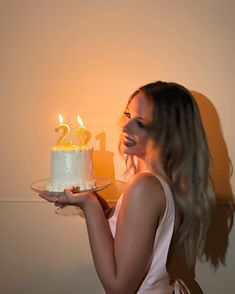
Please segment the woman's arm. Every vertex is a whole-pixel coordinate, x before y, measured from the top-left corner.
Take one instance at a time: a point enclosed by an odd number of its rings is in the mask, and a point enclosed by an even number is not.
[[[108,222],[97,199],[91,197],[84,203],[83,208],[85,214],[90,244],[95,266],[99,277],[107,293],[117,293],[128,294],[136,292],[142,280],[145,276],[149,268],[155,234],[159,219],[163,213],[165,205],[165,200],[164,193],[160,184],[153,176],[145,174],[141,174],[133,178],[124,195],[118,218],[115,240],[112,238]]]

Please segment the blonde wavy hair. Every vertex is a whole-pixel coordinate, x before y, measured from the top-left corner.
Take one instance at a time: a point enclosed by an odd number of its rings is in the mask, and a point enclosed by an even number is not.
[[[212,210],[214,206],[215,201],[210,174],[211,159],[206,136],[197,104],[190,91],[178,83],[157,81],[143,86],[133,93],[128,102],[140,91],[144,93],[147,98],[153,105],[153,116],[152,123],[148,131],[156,150],[158,150],[158,163],[154,156],[154,152],[150,152],[150,163],[153,170],[158,173],[160,164],[173,193],[175,204],[181,213],[182,219],[178,232],[178,244],[182,244],[184,248],[186,258],[189,265],[194,263],[197,257],[203,256],[204,244]],[[126,166],[126,173],[138,173],[139,169],[134,157],[129,155],[125,156]]]

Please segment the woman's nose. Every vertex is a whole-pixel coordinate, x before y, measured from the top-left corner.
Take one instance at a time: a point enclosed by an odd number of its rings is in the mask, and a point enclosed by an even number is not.
[[[129,119],[128,121],[127,119],[127,121],[123,123],[122,128],[123,131],[126,132],[131,131],[133,125],[133,121]]]

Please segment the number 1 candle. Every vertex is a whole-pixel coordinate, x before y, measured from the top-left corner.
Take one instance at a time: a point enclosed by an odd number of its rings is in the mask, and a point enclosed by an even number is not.
[[[80,116],[78,114],[77,116],[77,120],[80,126],[75,131],[75,132],[77,135],[78,141],[78,145],[81,146],[85,146],[87,144],[91,137],[91,133],[86,129]]]

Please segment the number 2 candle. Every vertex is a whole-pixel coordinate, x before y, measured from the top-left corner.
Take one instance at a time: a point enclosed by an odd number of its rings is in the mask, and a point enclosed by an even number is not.
[[[57,145],[63,145],[65,144],[64,140],[66,136],[67,137],[70,132],[70,126],[65,123],[63,123],[63,118],[61,114],[59,114],[59,121],[60,123],[57,127],[56,125],[55,131],[57,132],[61,132],[61,134],[57,141]]]

